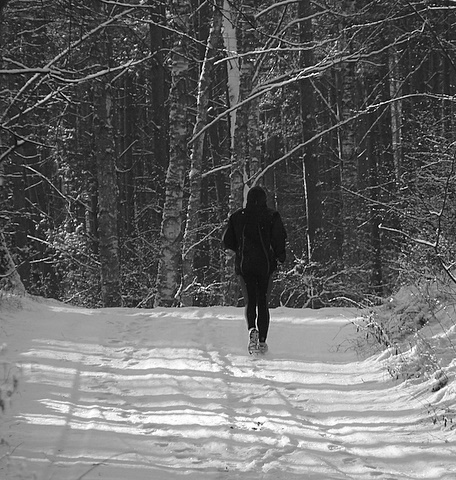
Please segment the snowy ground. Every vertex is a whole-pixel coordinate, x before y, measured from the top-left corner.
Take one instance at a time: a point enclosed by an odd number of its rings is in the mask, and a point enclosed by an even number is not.
[[[10,302],[0,308],[0,335],[7,348],[0,357],[3,365],[0,375],[5,411],[0,418],[0,479],[77,480],[259,479],[344,480],[456,479],[456,431],[433,421],[429,406],[456,404],[454,381],[433,394],[431,380],[414,384],[391,380],[380,357],[360,358],[356,350],[355,309],[292,310],[284,308],[273,310],[269,342],[270,352],[265,356],[249,357],[246,350],[246,334],[242,309],[228,307],[142,310],[128,309],[93,310],[74,308],[52,301],[24,299],[18,309]],[[20,379],[17,391],[8,401],[6,397],[15,375]]]

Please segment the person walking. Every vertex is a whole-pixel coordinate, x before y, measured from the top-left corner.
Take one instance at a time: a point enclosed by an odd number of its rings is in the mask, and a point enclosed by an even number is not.
[[[248,349],[249,353],[266,353],[268,347],[266,341],[268,333],[270,320],[269,307],[269,295],[272,285],[272,275],[277,267],[277,262],[283,263],[286,259],[286,231],[279,212],[268,207],[265,189],[255,185],[248,191],[246,207],[238,210],[229,217],[227,226],[223,236],[224,247],[235,252],[235,272],[239,277],[245,304],[245,314],[249,335]]]

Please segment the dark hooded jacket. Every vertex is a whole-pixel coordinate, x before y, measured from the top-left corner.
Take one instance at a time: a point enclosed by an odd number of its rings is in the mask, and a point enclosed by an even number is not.
[[[246,207],[239,210],[230,216],[226,230],[223,237],[224,246],[236,253],[235,268],[237,274],[246,275],[250,274],[263,275],[270,275],[277,267],[277,261],[284,262],[286,258],[285,244],[287,235],[280,214],[276,211],[267,207],[265,191],[260,187],[254,187],[248,191]]]

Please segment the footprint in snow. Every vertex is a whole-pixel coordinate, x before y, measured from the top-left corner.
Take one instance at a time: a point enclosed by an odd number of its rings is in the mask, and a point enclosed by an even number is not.
[[[332,444],[330,444],[326,447],[331,451],[336,451],[345,450],[345,447],[344,447],[340,445]]]

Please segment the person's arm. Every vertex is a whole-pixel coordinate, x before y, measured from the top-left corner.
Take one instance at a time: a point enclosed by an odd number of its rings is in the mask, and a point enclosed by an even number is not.
[[[276,211],[273,217],[272,227],[271,244],[275,255],[279,262],[283,263],[286,259],[286,243],[287,233],[279,213]]]
[[[231,216],[228,221],[228,224],[223,235],[223,239],[222,240],[225,247],[226,248],[232,250],[236,252],[238,247],[233,224]]]

